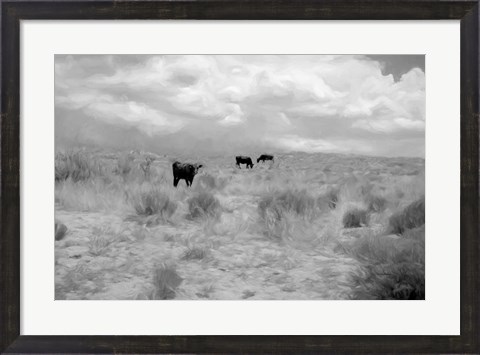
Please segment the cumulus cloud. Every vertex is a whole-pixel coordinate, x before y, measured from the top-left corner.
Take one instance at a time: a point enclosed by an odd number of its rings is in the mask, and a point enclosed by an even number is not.
[[[167,56],[141,55],[81,56],[57,55],[55,61],[55,105],[57,109],[56,121],[66,120],[68,116],[88,119],[90,125],[111,125],[117,133],[122,127],[137,130],[146,136],[157,137],[159,151],[166,148],[161,142],[176,141],[181,150],[204,146],[206,153],[218,154],[234,147],[239,153],[253,149],[345,152],[381,155],[423,155],[425,123],[425,74],[421,68],[413,67],[404,69],[403,75],[386,73],[384,64],[367,56],[281,55],[276,56],[242,55],[197,55]],[[411,146],[403,148],[401,143],[407,140]],[[105,133],[105,140],[114,139]]]

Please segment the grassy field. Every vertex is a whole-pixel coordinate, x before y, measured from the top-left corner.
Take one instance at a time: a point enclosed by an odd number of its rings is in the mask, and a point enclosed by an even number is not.
[[[255,164],[253,169],[237,169],[233,156],[201,158],[176,157],[179,161],[201,162],[204,166],[189,189],[182,180],[177,188],[173,187],[172,158],[143,152],[115,153],[87,150],[57,152],[55,170],[55,299],[294,299],[424,299],[424,233],[424,159],[370,157],[333,154],[275,154],[275,163]]]

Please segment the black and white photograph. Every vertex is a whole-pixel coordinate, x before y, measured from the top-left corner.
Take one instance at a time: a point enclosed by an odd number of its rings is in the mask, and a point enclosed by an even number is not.
[[[143,54],[83,55],[55,54],[55,62],[55,234],[55,300],[425,300],[425,55],[391,55],[354,54],[350,55],[171,55]]]

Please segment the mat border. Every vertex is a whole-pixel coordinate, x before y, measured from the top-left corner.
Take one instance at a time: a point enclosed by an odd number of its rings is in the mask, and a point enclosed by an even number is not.
[[[1,1],[1,119],[0,262],[0,352],[5,353],[209,353],[258,352],[279,353],[290,352],[313,353],[363,353],[480,353],[479,338],[479,220],[479,126],[479,41],[479,20],[478,1],[460,1],[424,0],[412,1],[394,0],[368,1],[336,0],[318,1],[312,0],[208,1],[57,1],[7,1]],[[26,19],[48,20],[147,19],[252,20],[425,20],[460,19],[461,33],[461,276],[461,336],[20,336],[20,170],[20,82],[19,78],[20,58],[20,21]]]

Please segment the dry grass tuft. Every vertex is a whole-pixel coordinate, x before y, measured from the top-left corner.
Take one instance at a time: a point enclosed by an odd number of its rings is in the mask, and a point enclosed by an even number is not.
[[[424,265],[403,263],[401,264],[369,265],[366,269],[365,274],[354,274],[353,281],[356,286],[355,289],[354,298],[359,299],[392,300],[425,300],[425,276]]]
[[[281,220],[283,216],[286,212],[290,212],[300,216],[310,217],[315,211],[315,199],[311,196],[310,196],[306,190],[285,190],[283,191],[274,191],[264,194],[261,198],[258,204],[258,210],[260,215],[263,219],[267,217],[267,215],[273,215],[276,219]]]
[[[174,266],[163,264],[154,269],[153,281],[154,289],[152,292],[150,299],[155,300],[165,300],[174,299],[176,295],[176,290],[178,286],[182,283],[183,279],[179,275],[176,270]]]
[[[67,232],[68,229],[67,228],[64,224],[58,221],[55,221],[55,240],[57,241],[62,240],[65,236]]]
[[[101,173],[101,167],[98,161],[84,151],[79,150],[77,151],[70,151],[56,154],[55,159],[55,181],[62,181],[70,179],[74,182],[83,181],[87,180]]]
[[[282,191],[273,191],[266,193],[261,197],[257,208],[263,228],[264,232],[267,236],[278,240],[295,239],[312,234],[308,231],[310,223],[318,213],[315,199],[305,190],[286,190]]]
[[[158,215],[165,220],[169,220],[175,212],[177,208],[177,204],[165,190],[148,184],[145,184],[128,193],[128,198],[133,206],[137,214],[141,216],[147,216]]]
[[[425,271],[425,254],[424,231],[419,228],[407,238],[393,238],[389,236],[365,236],[358,239],[351,245],[343,247],[345,252],[359,260],[363,265],[361,269],[351,274],[354,290],[354,299],[390,299],[394,300],[407,299],[425,299],[425,285],[424,281]]]
[[[336,208],[339,200],[339,192],[340,192],[338,188],[331,188],[324,194],[320,195],[317,199],[317,204],[320,209],[324,210],[328,208],[328,209],[332,209],[332,210]]]
[[[389,232],[395,234],[402,234],[407,230],[419,227],[425,224],[425,203],[424,196],[408,205],[402,210],[392,215],[389,220]]]
[[[123,153],[125,154],[120,155],[117,160],[117,166],[115,170],[115,173],[121,176],[125,179],[130,173],[134,167],[134,156],[128,153]]]
[[[114,232],[110,228],[106,227],[94,227],[91,235],[87,244],[89,248],[89,253],[94,256],[99,256],[105,253],[110,247],[114,243],[115,239]]]
[[[214,217],[218,217],[220,213],[220,204],[218,200],[211,192],[206,191],[202,191],[195,194],[187,200],[189,213],[189,217],[191,218]]]
[[[358,208],[353,208],[353,209],[346,211],[343,217],[342,222],[344,227],[347,228],[356,228],[360,227],[365,226],[368,224],[368,211],[364,209]]]
[[[198,247],[189,247],[183,254],[181,258],[184,260],[201,260],[205,258],[207,256],[208,252],[206,249]]]
[[[378,213],[384,211],[387,205],[387,200],[381,196],[369,194],[365,196],[365,202],[368,207],[368,211]]]

